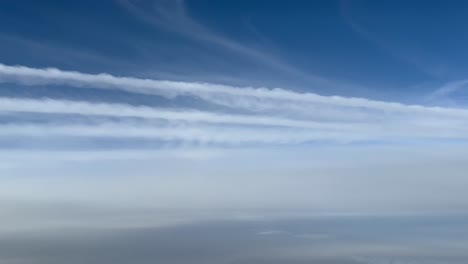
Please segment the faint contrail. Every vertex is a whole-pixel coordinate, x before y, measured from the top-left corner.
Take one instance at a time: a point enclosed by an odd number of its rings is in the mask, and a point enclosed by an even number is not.
[[[208,143],[229,144],[291,144],[322,140],[344,141],[363,140],[365,136],[358,133],[351,133],[343,131],[299,129],[284,129],[241,127],[211,126],[199,125],[159,125],[143,124],[124,122],[108,122],[95,125],[83,124],[0,124],[0,136],[29,137],[33,138],[40,137],[95,137],[118,138],[136,138],[165,141],[190,142]]]

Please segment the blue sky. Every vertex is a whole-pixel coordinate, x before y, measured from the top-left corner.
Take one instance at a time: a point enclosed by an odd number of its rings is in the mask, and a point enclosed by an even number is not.
[[[0,263],[58,263],[83,249],[79,244],[100,241],[110,244],[109,235],[122,242],[132,235],[143,247],[114,244],[142,256],[140,264],[156,258],[147,247],[151,242],[161,251],[161,241],[140,232],[167,234],[171,252],[157,260],[167,263],[187,263],[176,256],[193,249],[205,252],[190,259],[196,263],[251,263],[261,261],[348,263],[463,263],[466,258],[466,235],[450,241],[450,235],[461,232],[468,207],[466,189],[468,124],[466,64],[468,4],[458,0],[447,3],[432,1],[294,1],[142,1],[132,0],[103,1],[0,1],[0,208],[0,218],[5,219],[0,229],[0,244],[13,250],[0,251]],[[53,253],[57,238],[66,241],[55,261],[34,251],[38,231],[45,242],[45,251]],[[212,224],[226,233],[198,245],[194,240]],[[116,256],[93,244],[93,257],[86,263],[105,263]],[[229,244],[261,243],[255,254]],[[323,217],[331,221],[330,226],[322,224]],[[415,229],[422,231],[412,235],[405,232]],[[236,236],[236,229],[249,234]],[[321,250],[308,251],[317,244]]]
[[[19,64],[34,67],[52,67],[98,73],[105,72],[155,78],[193,80],[231,84],[284,87],[320,93],[370,97],[420,103],[422,97],[446,83],[463,79],[466,68],[464,49],[467,41],[464,32],[466,7],[463,2],[455,2],[448,5],[400,1],[378,4],[368,1],[304,1],[285,7],[283,3],[272,3],[251,1],[221,2],[197,1],[180,4],[177,0],[159,4],[143,1],[139,3],[104,1],[82,1],[75,3],[20,1],[6,1],[2,4],[2,61],[6,64]]]

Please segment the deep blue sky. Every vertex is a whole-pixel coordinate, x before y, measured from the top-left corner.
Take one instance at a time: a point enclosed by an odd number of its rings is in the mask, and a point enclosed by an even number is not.
[[[468,21],[468,5],[463,1],[453,1],[443,4],[438,1],[390,1],[379,3],[372,1],[296,1],[290,5],[279,1],[188,1],[184,5],[186,15],[183,19],[177,13],[177,1],[138,1],[132,4],[134,13],[123,1],[19,1],[0,2],[0,61],[6,64],[19,64],[36,67],[51,66],[73,70],[143,76],[167,79],[200,80],[219,83],[276,87],[305,90],[326,94],[349,95],[412,102],[423,102],[422,98],[447,82],[463,79],[468,69],[466,47],[468,43],[466,28]],[[228,45],[233,44],[260,54],[261,58]],[[331,85],[315,79],[333,81]],[[221,38],[224,44],[217,42],[213,38]]]

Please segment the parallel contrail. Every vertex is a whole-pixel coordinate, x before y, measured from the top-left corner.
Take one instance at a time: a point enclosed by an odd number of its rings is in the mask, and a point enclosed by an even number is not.
[[[132,106],[127,104],[105,103],[93,103],[81,101],[60,100],[48,99],[24,99],[0,97],[0,112],[24,112],[37,113],[60,114],[72,114],[98,116],[131,117],[154,119],[161,119],[171,121],[202,122],[207,123],[250,125],[277,126],[317,129],[351,129],[356,125],[339,123],[306,121],[255,115],[237,115],[198,111],[178,110],[172,110],[143,106]]]
[[[28,85],[53,84],[87,88],[121,90],[133,93],[159,95],[169,97],[184,95],[195,96],[211,102],[222,104],[237,108],[241,107],[248,108],[253,104],[260,108],[264,107],[262,100],[282,100],[300,103],[306,103],[344,107],[349,107],[408,113],[422,113],[439,114],[462,117],[468,117],[468,110],[460,109],[436,107],[429,107],[418,105],[407,105],[395,102],[376,101],[363,98],[350,98],[338,96],[323,96],[311,93],[300,93],[282,89],[253,88],[249,87],[242,88],[230,86],[205,83],[178,82],[172,81],[135,78],[131,77],[119,77],[108,74],[91,74],[72,71],[65,71],[54,68],[33,68],[21,66],[11,66],[0,64],[0,82],[8,82]]]
[[[262,109],[261,114],[231,114],[211,111],[175,110],[145,106],[135,106],[119,103],[95,103],[71,100],[0,98],[0,112],[22,112],[46,114],[73,114],[91,116],[130,117],[145,119],[130,123],[122,119],[120,123],[107,123],[100,120],[98,126],[80,123],[66,124],[19,124],[15,121],[1,125],[0,136],[44,136],[49,135],[66,136],[151,138],[169,141],[192,141],[226,143],[295,143],[319,140],[343,141],[405,139],[417,138],[428,139],[468,139],[468,110],[450,108],[428,107],[370,100],[362,98],[349,98],[333,96],[322,96],[310,93],[299,93],[282,89],[246,88],[210,84],[164,81],[113,76],[108,74],[89,74],[49,68],[42,69],[0,64],[0,82],[28,85],[66,85],[96,89],[126,90],[133,93],[156,94],[167,96],[187,95],[200,97],[208,101],[233,107],[251,110]],[[165,125],[157,124],[148,119],[166,120]],[[331,113],[339,117],[335,119],[330,118]],[[302,111],[307,115],[296,114]]]

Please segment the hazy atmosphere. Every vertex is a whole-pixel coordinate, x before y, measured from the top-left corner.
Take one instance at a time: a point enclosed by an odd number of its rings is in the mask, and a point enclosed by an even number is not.
[[[138,0],[68,1],[0,0],[0,263],[11,264],[201,263],[206,264],[427,264],[468,262],[468,99],[468,34],[468,3],[461,1],[278,1]]]

